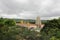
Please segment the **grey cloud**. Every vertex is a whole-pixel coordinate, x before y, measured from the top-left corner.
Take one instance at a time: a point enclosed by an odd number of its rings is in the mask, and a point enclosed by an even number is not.
[[[4,4],[1,4],[6,6],[4,6],[5,8],[3,10],[7,13],[11,14],[14,13],[18,13],[24,11],[22,10],[27,11],[37,11],[38,10],[36,5],[30,3],[28,4],[18,4],[11,0],[2,0],[2,3]],[[7,7],[8,8],[6,8],[6,7]]]
[[[0,2],[0,9],[4,11],[1,13],[5,14],[3,13],[10,14],[15,14],[19,17],[21,16],[18,14],[23,13],[25,12],[23,11],[29,12],[31,12],[27,14],[33,14],[27,18],[32,18],[33,18],[39,15],[39,16],[44,17],[49,17],[56,16],[60,16],[60,0],[29,0],[29,3],[27,4],[18,3],[13,0],[0,0],[1,4]],[[27,17],[28,16],[24,16],[26,19]],[[24,14],[26,15],[26,13]]]

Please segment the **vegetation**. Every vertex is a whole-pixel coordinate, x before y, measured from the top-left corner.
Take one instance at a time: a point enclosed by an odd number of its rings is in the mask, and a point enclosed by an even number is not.
[[[16,25],[16,21],[12,19],[8,19],[0,18],[0,40],[60,40],[60,19],[57,19],[49,20],[43,23],[45,24],[44,28],[40,31],[42,32],[37,32],[33,30],[32,32],[30,29],[23,27],[18,26]]]

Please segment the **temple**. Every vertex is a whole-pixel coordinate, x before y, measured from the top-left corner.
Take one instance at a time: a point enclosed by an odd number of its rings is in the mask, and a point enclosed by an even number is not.
[[[42,24],[39,16],[37,16],[35,23],[36,24],[32,24],[28,22],[27,23],[22,20],[21,22],[16,24],[17,25],[24,27],[26,27],[30,29],[31,27],[32,29],[41,28],[41,30],[44,26],[44,24]]]

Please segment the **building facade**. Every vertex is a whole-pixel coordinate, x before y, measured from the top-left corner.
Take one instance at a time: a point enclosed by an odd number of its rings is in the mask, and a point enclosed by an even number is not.
[[[21,23],[17,23],[17,25],[24,27],[32,28],[36,29],[37,28],[41,28],[41,30],[44,26],[44,24],[42,24],[39,16],[37,16],[35,23],[36,24],[32,24],[28,22],[26,23],[25,24],[22,20]]]

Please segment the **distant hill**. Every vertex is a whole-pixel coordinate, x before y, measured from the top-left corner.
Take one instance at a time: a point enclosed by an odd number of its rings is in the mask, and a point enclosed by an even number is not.
[[[19,23],[21,20],[22,20],[26,22],[35,23],[36,20],[30,19],[12,19]],[[47,22],[47,20],[41,20],[42,24],[43,23]],[[9,18],[3,18],[6,19],[11,19]]]
[[[20,22],[22,20],[26,22],[35,23],[35,20],[31,19],[13,19],[17,22]],[[47,20],[41,20],[42,24],[43,23],[47,22]]]

